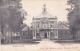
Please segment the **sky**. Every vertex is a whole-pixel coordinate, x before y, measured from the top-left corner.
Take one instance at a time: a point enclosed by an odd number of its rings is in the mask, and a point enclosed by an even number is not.
[[[27,12],[28,15],[24,17],[26,17],[26,20],[23,22],[30,26],[31,25],[33,16],[35,17],[39,15],[42,11],[42,9],[45,2],[46,6],[48,13],[49,13],[54,16],[57,16],[59,22],[60,21],[69,21],[67,19],[68,11],[64,9],[71,7],[68,5],[67,4],[67,0],[22,0],[22,3],[21,1],[23,9]]]

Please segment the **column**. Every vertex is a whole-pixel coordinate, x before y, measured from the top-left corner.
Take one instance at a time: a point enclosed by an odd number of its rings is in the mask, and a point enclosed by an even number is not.
[[[50,31],[48,31],[48,36],[50,39]]]
[[[49,32],[47,30],[47,39],[49,36]]]
[[[41,38],[44,38],[44,32],[42,30],[40,33]]]
[[[33,39],[36,39],[36,31],[33,31]]]
[[[77,34],[79,40],[80,38],[80,30],[78,30],[78,36]]]
[[[55,38],[58,39],[58,30],[56,28],[56,34]]]
[[[50,31],[47,32],[47,37],[50,38]]]

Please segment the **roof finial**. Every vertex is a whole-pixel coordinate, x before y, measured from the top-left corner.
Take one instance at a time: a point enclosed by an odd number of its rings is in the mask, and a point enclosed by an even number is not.
[[[45,4],[44,2],[43,8],[43,12],[41,13],[46,14],[47,13],[46,9],[47,9]]]
[[[47,8],[46,7],[45,2],[43,6],[43,11],[46,11]]]

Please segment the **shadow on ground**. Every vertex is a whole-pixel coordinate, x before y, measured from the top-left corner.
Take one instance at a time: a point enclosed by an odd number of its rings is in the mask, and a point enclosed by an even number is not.
[[[42,40],[40,39],[33,39],[27,40],[23,39],[25,40],[15,40],[11,42],[6,42],[0,43],[5,45],[8,44],[39,44],[41,42],[38,42]]]
[[[64,44],[68,43],[79,44],[80,44],[80,40],[57,40],[53,42],[60,43],[64,43]]]
[[[18,42],[6,43],[0,43],[3,45],[14,44],[39,44],[40,42],[33,41],[29,41],[27,42]]]

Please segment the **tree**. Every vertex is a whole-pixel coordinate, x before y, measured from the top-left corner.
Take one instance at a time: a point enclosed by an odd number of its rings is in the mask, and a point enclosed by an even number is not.
[[[20,2],[22,1],[20,0],[0,0],[0,7],[1,5],[0,10],[0,18],[1,32],[4,37],[4,34],[7,34],[3,31],[6,31],[3,29],[7,28],[8,31],[9,30],[14,33],[20,32],[21,30],[21,25],[22,25],[26,15],[28,14],[24,11]],[[9,27],[7,27],[7,26],[8,26]]]
[[[80,29],[80,0],[68,0],[68,5],[71,5],[71,8],[67,10],[69,11],[68,15],[68,19],[70,23],[69,22],[71,33],[72,35],[73,33],[73,38],[76,39],[74,38],[78,38],[79,33],[78,32]],[[76,37],[76,35],[77,35],[77,36]]]
[[[4,26],[5,22],[4,21],[5,19],[4,17],[5,13],[4,12],[5,8],[4,10],[5,5],[4,7],[4,1],[2,0],[0,0],[0,30],[2,31],[0,31],[3,36],[4,34]]]

